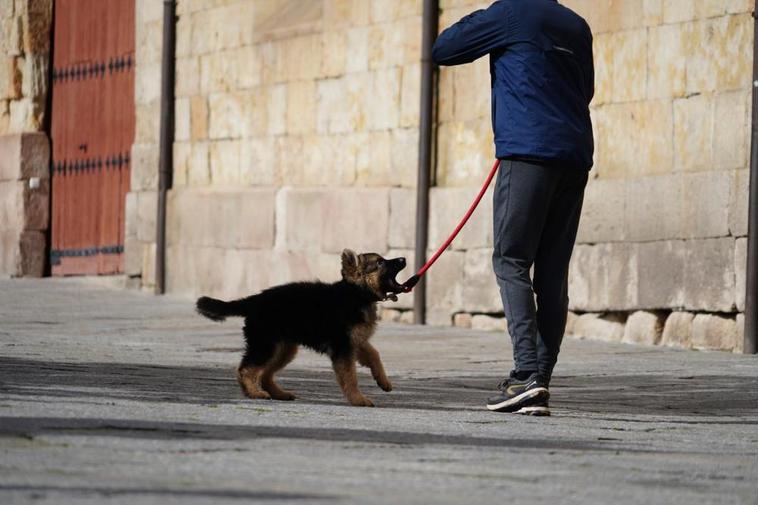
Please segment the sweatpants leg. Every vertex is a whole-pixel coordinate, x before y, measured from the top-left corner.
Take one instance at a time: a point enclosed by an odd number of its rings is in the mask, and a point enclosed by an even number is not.
[[[537,322],[538,330],[537,339],[538,371],[549,381],[556,363],[565,330],[568,307],[568,271],[581,213],[584,191],[588,176],[587,172],[567,171],[562,174],[561,180],[552,199],[537,252],[534,267],[534,289],[537,301]]]
[[[515,371],[537,371],[549,364],[551,372],[558,352],[554,345],[559,345],[563,335],[556,337],[558,329],[565,328],[565,311],[555,324],[547,321],[558,313],[562,298],[555,293],[565,293],[566,274],[559,278],[550,278],[550,272],[567,270],[578,222],[561,215],[559,210],[568,204],[553,205],[562,198],[568,201],[572,192],[562,191],[563,186],[578,177],[586,182],[587,173],[570,172],[559,167],[533,162],[502,160],[493,195],[493,209],[494,241],[493,264],[513,345]],[[539,254],[542,274],[539,286],[547,305],[539,312],[545,316],[538,318],[530,270]],[[548,333],[547,340],[540,336],[539,319],[543,319]],[[549,247],[558,247],[560,251],[553,260]]]

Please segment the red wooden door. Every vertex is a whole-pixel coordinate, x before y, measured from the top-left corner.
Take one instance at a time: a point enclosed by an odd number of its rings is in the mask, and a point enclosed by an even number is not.
[[[134,102],[134,35],[135,17],[134,0],[55,0],[55,17],[53,53],[51,129],[52,145],[52,178],[51,263],[53,275],[111,274],[123,271],[124,218],[125,196],[129,190],[130,172],[130,151],[134,136],[135,113]]]

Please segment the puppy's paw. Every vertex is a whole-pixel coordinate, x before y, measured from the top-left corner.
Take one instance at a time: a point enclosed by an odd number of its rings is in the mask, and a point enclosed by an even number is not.
[[[253,399],[257,399],[270,400],[272,399],[270,394],[268,392],[264,391],[256,391],[252,392],[247,390],[246,394],[249,398]]]
[[[368,398],[364,396],[359,396],[361,397],[356,397],[349,399],[349,403],[354,406],[361,407],[374,407],[374,403]]]
[[[378,385],[383,391],[388,392],[392,391],[393,387],[391,383],[388,379],[384,379],[386,380],[377,380]]]
[[[296,396],[290,392],[286,391],[282,391],[275,394],[271,394],[271,396],[274,400],[285,401],[292,401],[296,399]]]

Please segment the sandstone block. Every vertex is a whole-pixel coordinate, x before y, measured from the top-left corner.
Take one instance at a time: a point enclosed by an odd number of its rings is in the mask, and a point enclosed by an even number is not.
[[[713,314],[697,314],[693,320],[692,325],[692,347],[696,349],[707,350],[731,350],[736,346],[737,334],[736,322],[734,318],[720,316]]]
[[[390,208],[388,244],[390,248],[413,248],[415,244],[416,191],[411,189],[406,189],[394,188],[390,190]]]
[[[124,241],[124,272],[126,276],[133,277],[140,276],[142,272],[142,242],[140,242],[136,235],[126,235]],[[173,268],[173,265],[169,268]]]
[[[404,44],[405,40],[404,31],[405,25],[401,23],[394,22],[388,23],[372,24],[369,33],[369,59],[368,63],[370,69],[385,68],[402,65],[404,61]]]
[[[344,30],[325,32],[322,36],[322,72],[325,77],[335,77],[344,74],[347,60],[347,35]]]
[[[188,170],[192,149],[192,144],[189,142],[175,142],[173,145],[173,169],[172,186],[176,187],[187,186],[188,184]]]
[[[190,157],[188,161],[187,172],[187,185],[196,187],[201,186],[206,186],[210,184],[209,153],[209,147],[208,143],[202,142],[194,142],[191,147]]]
[[[208,125],[209,117],[208,104],[206,98],[199,95],[191,97],[189,104],[189,123],[189,136],[192,141],[207,139],[208,133]]]
[[[316,105],[317,101],[316,86],[314,81],[297,81],[288,83],[287,88],[287,111],[286,115],[287,133],[294,134],[303,134],[315,132],[316,124]]]
[[[240,140],[222,140],[210,143],[208,157],[211,182],[214,186],[224,186],[228,187],[239,186],[240,182]]]
[[[499,289],[492,268],[492,248],[484,249],[470,249],[465,252],[463,284],[463,310],[470,312],[495,313],[503,310],[502,302]]]
[[[400,124],[401,127],[417,127],[419,121],[420,99],[420,63],[413,63],[411,64],[406,64],[402,69]]]
[[[379,313],[379,317],[380,321],[385,322],[391,322],[396,323],[400,321],[401,311],[393,309],[383,308]]]
[[[346,72],[351,73],[368,71],[369,51],[369,38],[370,28],[363,26],[361,27],[351,28],[347,30],[347,47],[350,48],[350,58],[347,58],[346,65]]]
[[[427,323],[434,325],[451,325],[453,314],[462,310],[463,302],[463,281],[465,258],[465,253],[456,251],[449,251],[440,257],[434,268],[427,277]]]
[[[197,57],[189,57],[185,58],[177,58],[176,64],[175,94],[179,97],[191,96],[200,92],[200,79],[201,75],[200,66],[200,59]],[[155,79],[160,80],[160,74],[152,76]]]
[[[595,129],[597,145],[602,146],[597,159],[597,170],[602,178],[627,178],[654,173],[668,172],[673,163],[673,139],[672,134],[673,116],[670,102],[666,100],[647,100],[647,101],[613,104],[597,109]]]
[[[399,322],[402,324],[415,324],[414,321],[415,316],[413,311],[411,310],[405,310],[407,311],[402,311]]]
[[[638,247],[639,255],[639,306],[648,309],[681,307],[684,303],[684,287],[686,252],[686,243],[682,241],[658,241],[652,242],[640,243]]]
[[[713,151],[714,169],[736,169],[745,168],[745,161],[747,157],[748,146],[746,140],[745,131],[750,129],[747,119],[747,105],[745,96],[747,92],[744,89],[740,90],[717,94],[715,98],[714,115],[714,123],[715,127],[713,133]]]
[[[475,314],[471,319],[471,328],[477,330],[498,332],[500,333],[508,331],[507,326],[507,320],[503,317],[497,317],[481,314]]]
[[[567,312],[567,317],[565,329],[565,335],[573,335],[576,322],[579,316],[575,313],[571,311]]]
[[[386,130],[369,132],[368,137],[368,144],[365,148],[360,150],[358,155],[360,158],[356,165],[356,183],[360,185],[371,186],[387,186],[391,185],[390,177],[391,165],[392,161],[391,156],[392,147],[391,142],[392,136],[390,131]]]
[[[594,179],[586,188],[579,229],[577,237],[577,243],[592,243],[616,241],[624,240],[624,227],[626,207],[626,181],[614,179],[609,180]]]
[[[611,91],[611,102],[627,102],[645,99],[647,78],[647,56],[648,48],[647,29],[643,29],[619,31],[608,34],[608,39],[604,42],[609,45],[612,55],[611,82],[598,82],[598,87],[608,86]]]
[[[324,223],[322,230],[323,252],[339,253],[345,248],[351,248],[357,251],[383,253],[387,250],[389,215],[389,190],[384,188],[370,189],[349,188],[328,190],[324,195],[324,215],[330,216],[330,221]]]
[[[734,185],[733,178],[734,174],[730,171],[710,171],[693,174],[683,174],[683,221],[683,235],[687,238],[716,237],[729,235],[729,207],[724,203],[729,201],[731,189]]]
[[[29,179],[30,177],[49,178],[50,144],[46,133],[21,133],[23,134],[0,135],[0,181]]]
[[[666,346],[673,347],[690,348],[692,344],[692,323],[695,315],[688,312],[672,312],[666,319],[662,335],[661,343]]]
[[[305,189],[285,187],[278,191],[276,199],[276,249],[290,251],[321,251],[322,241],[321,229],[324,225],[323,202],[323,191],[318,189]]]
[[[748,218],[749,190],[749,170],[734,170],[733,182],[730,189],[729,206],[729,225],[730,231],[733,236],[747,236]]]
[[[398,185],[402,187],[415,187],[417,180],[417,169],[419,133],[417,128],[399,128],[392,130],[391,137],[392,145],[390,151],[391,159],[390,176],[390,180],[393,185]]]
[[[160,113],[159,115],[160,106],[157,101],[151,104],[141,104],[137,103],[135,106],[135,136],[134,143],[139,144],[153,144],[157,145],[159,142],[159,129]]]
[[[49,179],[42,179],[38,188],[34,189],[30,188],[27,181],[6,181],[0,182],[0,229],[6,230],[25,231],[43,231],[47,229],[49,224],[49,204],[50,192]]]
[[[45,232],[41,231],[23,231],[20,236],[19,245],[20,256],[16,276],[31,277],[42,277],[44,273],[45,262],[46,258],[46,241]]]
[[[141,64],[135,66],[135,102],[138,104],[148,104],[154,102],[159,102],[161,94],[160,89],[161,77],[161,66],[160,61],[156,62]]]
[[[429,248],[435,250],[442,244],[464,215],[476,194],[478,190],[474,187],[454,188],[432,187],[430,194],[429,225]],[[492,188],[482,198],[479,206],[466,225],[452,244],[453,249],[467,249],[491,247],[493,242],[492,217]]]
[[[605,341],[608,342],[620,342],[624,335],[624,320],[622,316],[615,314],[607,314],[587,313],[579,316],[574,324],[573,335],[581,339]]]
[[[473,319],[471,314],[467,313],[456,313],[453,318],[453,326],[468,329],[472,327],[472,321]]]
[[[175,101],[175,124],[174,133],[176,141],[188,141],[190,138],[190,100],[187,98],[177,98]]]
[[[625,343],[651,345],[655,345],[660,342],[664,325],[665,317],[662,313],[646,311],[636,311],[630,315],[626,321],[624,335],[622,341]]]
[[[735,242],[735,255],[734,253],[735,263],[734,267],[735,275],[735,298],[737,310],[741,311],[745,311],[746,288],[747,250],[747,238],[738,238]]]
[[[137,61],[141,63],[155,63],[161,61],[162,51],[162,19],[157,19],[147,22],[138,22],[135,26],[135,41],[136,45],[135,49]],[[177,48],[180,48],[184,40],[178,35],[185,35],[185,29],[177,32]]]
[[[491,166],[494,158],[492,131],[489,117],[464,122],[456,121],[440,124],[438,131],[438,143],[439,147],[437,164],[438,170],[437,177],[439,186],[471,186],[473,181],[483,181]]]
[[[733,351],[737,353],[744,353],[744,348],[745,344],[744,340],[745,330],[745,317],[744,313],[738,313],[736,316],[736,327],[737,335],[735,347]]]
[[[367,118],[367,124],[369,129],[378,130],[395,128],[399,126],[400,110],[400,102],[401,72],[400,68],[389,68],[377,70],[372,73],[370,98],[367,109],[369,114]]]
[[[684,185],[682,177],[678,175],[668,175],[664,176],[650,177],[625,182],[627,208],[625,215],[625,235],[628,240],[641,241],[662,240],[681,237],[683,228],[683,199]]]
[[[230,93],[220,93],[212,94],[208,97],[209,117],[209,124],[208,131],[210,139],[222,139],[246,137],[254,135],[262,135],[266,130],[267,123],[266,110],[266,98],[262,91],[256,90],[250,92]]]
[[[684,305],[686,309],[725,312],[731,312],[735,306],[734,237],[713,239],[691,240],[686,242],[686,254],[684,288],[685,296]]]
[[[491,98],[490,71],[488,59],[482,58],[470,65],[453,67],[454,105],[454,115],[457,121],[466,121],[479,118],[490,118],[491,111],[490,104]]]
[[[713,144],[713,99],[711,95],[701,94],[686,98],[674,100],[674,145],[675,151],[674,166],[677,171],[693,171],[706,170],[712,168],[713,158],[712,152]]]
[[[649,48],[656,48],[647,52],[648,62],[647,97],[655,99],[662,98],[676,98],[684,96],[686,87],[686,55],[685,51],[686,43],[685,39],[686,34],[680,25],[668,25],[654,26],[649,29]]]
[[[317,86],[317,104],[316,131],[321,134],[330,133],[344,133],[350,131],[350,108],[345,100],[346,88],[346,83],[345,79],[326,79],[318,81]]]
[[[157,200],[157,193],[153,191],[142,192],[137,195],[137,238],[142,242],[154,242],[156,239]]]
[[[269,136],[246,139],[241,141],[239,146],[240,182],[243,186],[273,186],[278,184],[278,175],[275,170],[277,166],[275,140]]]
[[[225,5],[197,12],[191,13],[192,49],[193,54],[201,54],[248,45],[253,42],[254,30],[249,29],[255,24],[255,3],[242,2],[244,3]]]
[[[628,310],[638,307],[638,261],[637,244],[627,243],[609,243],[597,245],[580,245],[575,248],[570,265],[569,276],[569,307],[573,310],[587,311]]]
[[[140,144],[136,143],[132,145],[131,154],[131,179],[130,190],[137,191],[153,190],[157,189],[157,185],[160,153],[158,145],[154,144]]]
[[[320,35],[306,35],[285,39],[278,42],[278,54],[276,62],[276,70],[275,74],[277,82],[300,80],[311,80],[321,77],[322,56]]]

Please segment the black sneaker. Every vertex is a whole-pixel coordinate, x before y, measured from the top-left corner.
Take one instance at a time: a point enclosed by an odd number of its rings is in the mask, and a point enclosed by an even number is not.
[[[550,416],[551,414],[547,400],[542,401],[533,405],[525,406],[521,408],[514,413],[518,414],[536,416]]]
[[[487,402],[487,408],[492,411],[505,412],[516,412],[523,408],[535,406],[541,403],[546,403],[549,398],[549,393],[544,380],[538,373],[534,373],[524,380],[519,380],[512,376],[500,383],[499,386],[501,393],[489,398]]]

